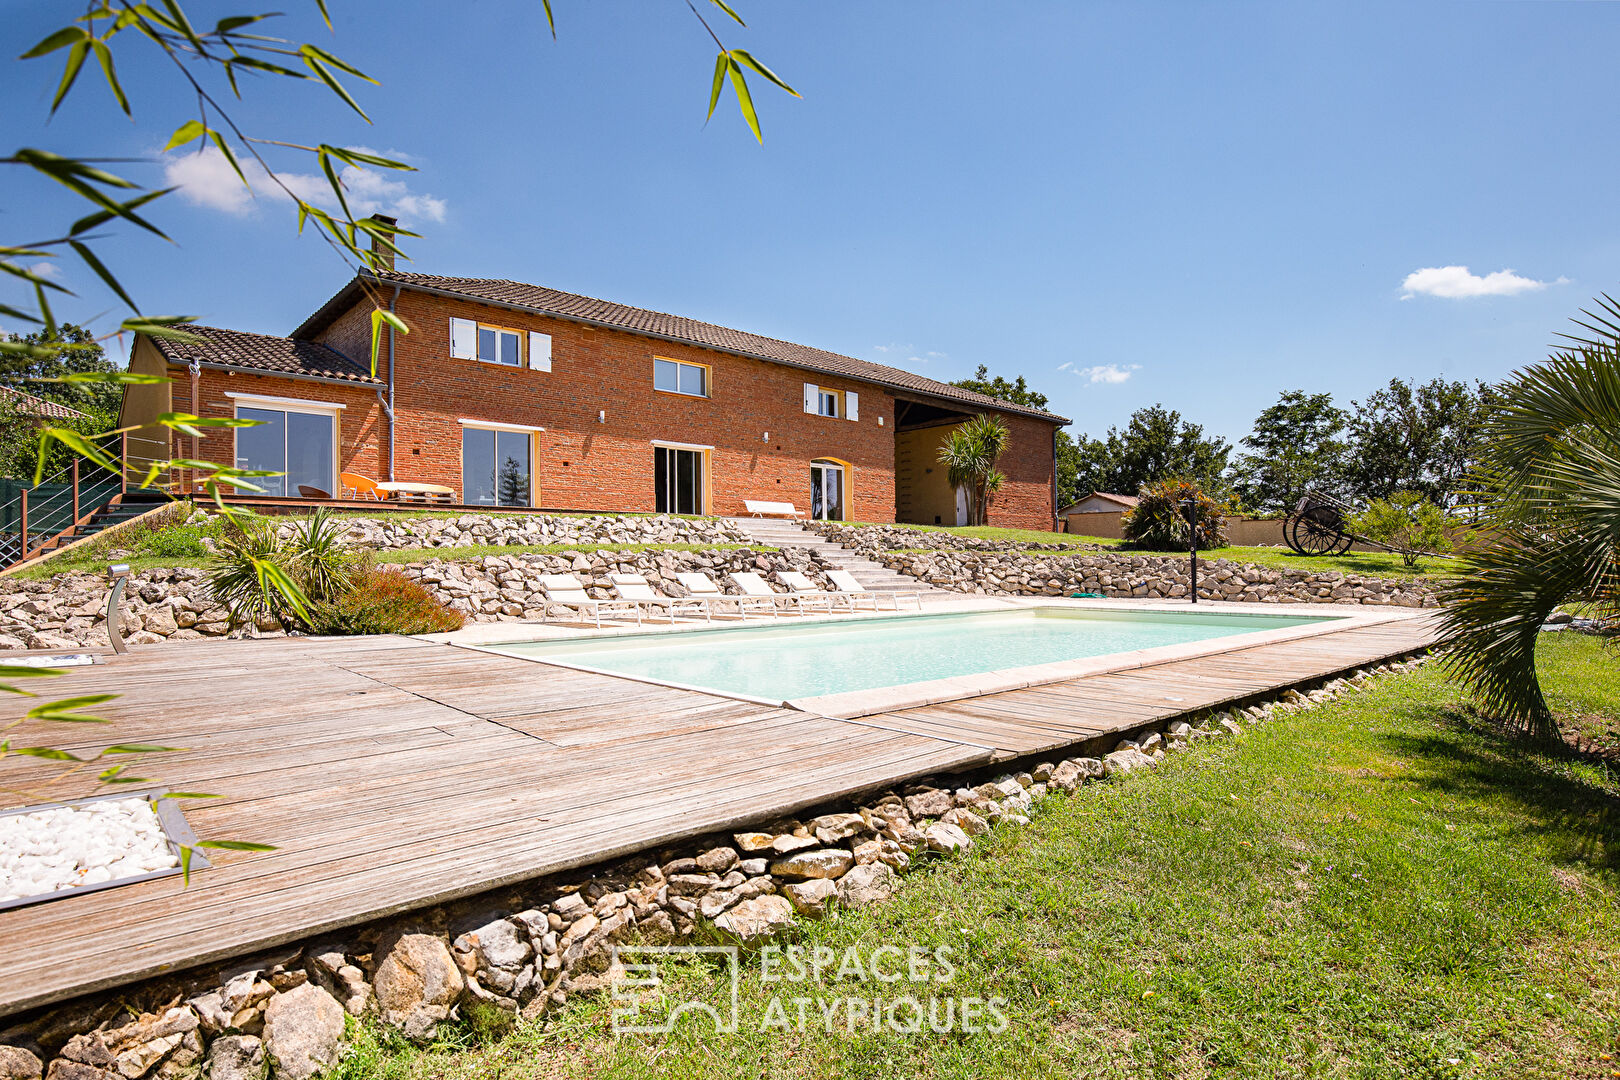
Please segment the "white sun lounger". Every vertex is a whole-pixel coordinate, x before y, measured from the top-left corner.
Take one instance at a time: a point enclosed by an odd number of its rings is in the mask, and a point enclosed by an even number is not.
[[[829,614],[834,608],[835,603],[845,603],[853,611],[853,602],[851,598],[842,594],[822,590],[802,572],[784,571],[777,574],[778,578],[800,599],[802,605],[824,605]]]
[[[707,621],[712,621],[709,601],[695,597],[680,598],[668,596],[655,591],[644,576],[637,574],[610,574],[614,590],[623,600],[641,605],[650,610],[660,610],[668,616],[671,622],[681,615],[701,616]]]
[[[743,595],[730,595],[723,592],[719,586],[708,574],[700,572],[682,572],[675,575],[678,581],[696,598],[704,600],[710,605],[711,611],[724,605],[734,606],[739,617],[746,617],[750,610],[762,611],[776,618],[777,606],[774,598],[768,599]]]
[[[908,598],[916,602],[918,610],[922,609],[921,593],[915,591],[877,592],[867,589],[847,570],[827,570],[827,576],[834,586],[838,593],[849,596],[852,606],[861,600],[870,602],[874,611],[879,610],[879,598],[888,596],[894,609],[898,612],[900,597]]]
[[[589,612],[594,619],[596,627],[600,628],[603,614],[633,614],[637,624],[641,625],[644,609],[642,605],[623,600],[600,600],[590,597],[582,583],[572,575],[562,574],[540,575],[546,598],[543,608],[542,621],[547,621],[553,606],[576,610],[583,614]]]
[[[753,572],[738,572],[730,575],[731,579],[742,591],[745,596],[758,600],[765,600],[775,605],[785,603],[790,604],[802,613],[804,609],[802,597],[796,594],[787,594],[777,593],[763,578],[760,574]]]

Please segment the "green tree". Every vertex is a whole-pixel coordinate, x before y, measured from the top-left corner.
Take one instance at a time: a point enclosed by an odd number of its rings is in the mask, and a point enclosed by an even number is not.
[[[70,407],[91,416],[97,423],[96,431],[104,431],[116,426],[122,395],[121,387],[111,382],[53,382],[70,375],[89,373],[113,374],[121,369],[107,358],[103,346],[87,328],[69,322],[23,334],[9,334],[7,341],[39,347],[21,352],[0,351],[0,385],[28,393]]]
[[[1415,569],[1424,553],[1443,553],[1452,547],[1446,531],[1448,520],[1444,512],[1417,492],[1396,492],[1390,498],[1373,500],[1366,510],[1355,516],[1351,523],[1351,531],[1375,541],[1397,549],[1407,567]]]
[[[1220,438],[1205,435],[1202,426],[1184,420],[1178,412],[1158,404],[1135,411],[1124,431],[1111,427],[1103,439],[1077,438],[1077,484],[1081,492],[1093,490],[1132,495],[1149,482],[1176,477],[1191,479],[1206,491],[1225,492],[1224,476],[1232,446]]]
[[[1347,414],[1333,404],[1329,393],[1308,394],[1298,390],[1283,391],[1276,402],[1257,417],[1251,433],[1240,441],[1245,450],[1232,464],[1233,486],[1244,506],[1252,512],[1271,514],[1290,511],[1307,489],[1312,489],[1343,498],[1347,443],[1340,437],[1349,422]]]
[[[1482,383],[1450,382],[1438,377],[1424,384],[1396,379],[1355,404],[1349,419],[1350,451],[1346,475],[1355,497],[1362,499],[1387,498],[1397,491],[1415,491],[1444,508],[1456,505],[1461,485],[1480,449],[1483,424],[1492,391]]]
[[[1009,440],[1009,430],[999,419],[981,414],[953,429],[939,448],[938,460],[947,467],[949,484],[965,492],[969,525],[986,525],[989,502],[1005,481],[1005,475],[995,467]]]
[[[1471,478],[1470,494],[1481,514],[1479,542],[1462,555],[1463,571],[1443,592],[1442,624],[1449,665],[1488,707],[1541,737],[1555,737],[1558,729],[1537,680],[1535,652],[1543,621],[1563,603],[1584,602],[1607,630],[1620,625],[1620,305],[1605,296],[1579,325],[1591,336],[1571,336],[1571,347],[1555,351],[1548,360],[1515,373],[1492,393],[1480,433],[1480,459]]]
[[[991,378],[986,365],[980,365],[972,378],[955,381],[952,385],[1011,403],[1044,410],[1048,408],[1049,397],[1028,387],[1025,377],[1020,375],[1011,381],[999,375]],[[1059,428],[1056,432],[1056,450],[1057,506],[1061,507],[1077,499],[1084,493],[1079,486],[1078,473],[1080,457],[1075,441],[1066,429]]]

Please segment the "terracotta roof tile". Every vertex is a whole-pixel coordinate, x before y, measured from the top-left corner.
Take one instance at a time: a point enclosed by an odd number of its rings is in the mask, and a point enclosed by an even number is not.
[[[818,349],[687,318],[504,279],[461,278],[390,270],[376,275],[379,280],[519,308],[554,317],[578,321],[714,349],[821,373],[841,375],[896,389],[951,400],[972,408],[991,408],[1066,424],[1068,419],[1042,410],[1015,405],[899,369]],[[349,294],[358,291],[358,278],[294,332],[295,336],[314,335],[353,302]]]
[[[185,343],[159,338],[151,340],[171,363],[185,365],[194,360],[200,364],[262,370],[272,374],[289,374],[366,384],[382,384],[369,371],[329,346],[315,342],[206,326],[187,325],[184,330],[205,339],[195,343]]]
[[[0,386],[0,397],[14,403],[17,411],[20,415],[51,419],[73,419],[88,418],[87,414],[67,406],[17,389]]]

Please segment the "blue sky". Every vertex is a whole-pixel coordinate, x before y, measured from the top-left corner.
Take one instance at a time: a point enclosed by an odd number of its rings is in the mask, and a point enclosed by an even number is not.
[[[234,115],[253,134],[396,150],[421,167],[404,186],[363,192],[426,235],[408,248],[422,271],[529,281],[744,328],[954,380],[987,363],[994,373],[1023,374],[1091,435],[1158,401],[1232,439],[1283,389],[1329,390],[1344,405],[1394,376],[1494,378],[1535,359],[1589,296],[1620,287],[1620,208],[1612,118],[1620,4],[998,4],[739,0],[748,29],[714,23],[728,45],[749,48],[805,95],[797,102],[755,80],[766,145],[756,146],[728,96],[704,128],[713,47],[681,0],[554,1],[560,40],[552,43],[535,0],[333,2],[336,51],[382,81],[357,93],[375,122],[368,127],[312,87],[259,79]],[[133,179],[191,185],[157,205],[173,245],[126,233],[106,247],[146,309],[242,329],[286,333],[346,279],[346,269],[319,240],[297,236],[286,204],[240,198],[205,160],[122,166]],[[123,72],[138,109],[134,125],[107,108],[107,91],[88,75],[52,123],[44,123],[60,60],[0,63],[1,129],[10,145],[152,157],[190,107],[170,73],[131,57]],[[49,234],[79,208],[10,170],[0,172],[0,217],[7,241]],[[14,57],[59,23],[61,5],[0,0],[0,44]],[[82,320],[117,306],[79,267],[63,265],[60,280],[83,293],[57,313]],[[293,0],[284,35],[325,42],[311,3]],[[276,167],[310,173],[311,163],[288,155]]]

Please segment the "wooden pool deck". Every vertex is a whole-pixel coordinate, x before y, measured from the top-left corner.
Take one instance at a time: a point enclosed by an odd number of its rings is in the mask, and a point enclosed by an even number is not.
[[[150,757],[141,769],[175,790],[208,791],[223,798],[189,803],[186,816],[201,837],[276,844],[270,853],[211,852],[214,863],[184,888],[175,877],[0,912],[0,1015],[247,954],[343,927],[922,777],[1052,750],[1424,648],[1433,638],[1432,619],[1415,611],[1408,618],[1221,654],[848,720],[575,671],[408,638],[189,642],[143,647],[51,681],[50,697],[116,692],[121,698],[102,709],[116,727],[23,726],[12,737],[91,752],[116,741],[182,746],[186,751]],[[13,758],[0,764],[0,786],[21,785],[38,767]],[[0,701],[0,723],[23,713],[27,699]],[[52,800],[85,794],[64,786]]]

